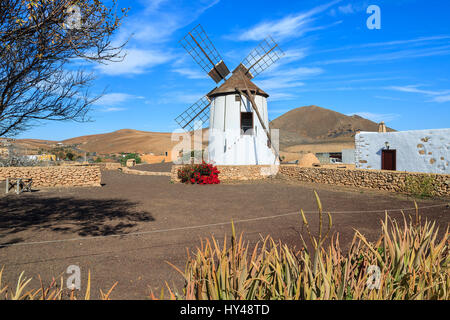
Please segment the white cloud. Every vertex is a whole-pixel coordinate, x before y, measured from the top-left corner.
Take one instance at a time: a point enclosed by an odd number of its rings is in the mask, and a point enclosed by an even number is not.
[[[113,112],[126,110],[127,109],[119,106],[131,100],[145,99],[141,96],[137,96],[125,93],[109,93],[104,95],[94,103],[96,106],[103,107],[97,111],[104,112]]]
[[[208,92],[191,92],[175,90],[171,91],[165,92],[162,96],[151,101],[147,101],[146,104],[159,104],[163,105],[170,104],[181,104],[186,106],[186,108],[196,102],[204,96]]]
[[[269,95],[271,90],[287,89],[292,88],[300,87],[305,85],[304,82],[298,81],[296,79],[286,78],[273,77],[268,79],[263,80],[255,81],[264,91],[268,91]]]
[[[438,95],[441,93],[434,91],[418,89],[419,85],[411,85],[409,86],[391,86],[387,88],[387,89],[395,91],[410,93],[417,93],[429,95]]]
[[[278,39],[281,39],[293,37],[299,37],[303,35],[307,32],[313,30],[312,23],[315,19],[314,16],[326,10],[332,6],[342,1],[343,0],[337,0],[318,6],[308,11],[292,15],[287,16],[279,20],[263,22],[238,35],[232,37],[242,41],[255,40],[262,40],[269,34]]]
[[[411,85],[407,86],[394,86],[388,87],[385,89],[401,92],[422,94],[433,98],[427,102],[435,102],[440,103],[449,102],[450,100],[450,90],[442,90],[438,91],[430,90],[426,90],[420,89],[420,85]]]
[[[292,90],[298,91],[298,88],[305,86],[304,80],[321,74],[325,71],[320,68],[296,67],[298,68],[283,68],[269,73],[268,76],[261,80],[255,80],[256,84],[269,94],[272,101],[291,100],[297,96],[292,93]]]
[[[111,63],[103,65],[98,65],[97,68],[101,73],[114,76],[119,75],[141,74],[147,71],[151,68],[155,66],[169,62],[173,58],[171,54],[166,52],[161,52],[150,50],[133,49],[129,49],[125,51],[126,56],[123,61]]]
[[[450,95],[446,95],[444,96],[440,96],[436,97],[431,101],[441,103],[447,102],[450,102]]]
[[[355,112],[357,113],[346,114],[349,116],[357,115],[375,122],[379,122],[383,121],[388,122],[396,119],[400,117],[400,115],[391,113],[386,114],[382,114],[367,112]]]
[[[298,48],[294,49],[291,49],[284,51],[284,55],[276,64],[276,66],[279,66],[287,64],[298,61],[304,59],[307,55],[308,48]]]
[[[108,75],[125,75],[140,74],[148,71],[151,67],[172,61],[175,57],[171,50],[166,48],[166,43],[176,42],[172,37],[175,32],[196,20],[200,15],[213,6],[217,4],[219,0],[211,1],[203,0],[194,2],[190,1],[146,0],[138,0],[145,7],[128,18],[121,27],[119,33],[113,41],[113,45],[117,46],[129,41],[124,51],[127,55],[124,61],[116,63],[111,63],[107,65],[100,65],[96,67],[101,72]]]
[[[189,79],[206,79],[207,77],[208,76],[204,73],[200,71],[195,70],[188,68],[175,68],[171,71],[178,73],[183,76],[187,77]]]
[[[351,14],[355,12],[355,10],[352,5],[353,4],[348,4],[344,6],[339,6],[338,9],[341,13],[346,14]]]
[[[115,112],[127,110],[125,108],[115,107],[111,107],[109,108],[105,108],[100,110],[100,112]]]
[[[104,106],[106,106],[118,105],[128,100],[133,99],[136,97],[134,96],[129,94],[123,93],[110,93],[104,95],[94,103],[97,105]]]
[[[384,100],[399,101],[407,101],[407,100],[399,98],[387,96],[375,96],[375,98]]]
[[[281,77],[289,78],[294,79],[303,79],[319,75],[324,73],[324,71],[322,68],[312,67],[298,67],[296,68],[290,68],[286,70],[282,70],[278,71],[275,75]]]
[[[159,44],[169,41],[174,32],[181,28],[188,25],[197,19],[203,13],[210,8],[219,3],[219,0],[211,1],[183,1],[153,0],[139,0],[145,7],[139,13],[127,19],[120,32],[119,39],[124,40],[132,36],[132,40],[141,44]]]
[[[446,55],[450,55],[450,46],[441,46],[439,47],[429,48],[425,48],[414,50],[403,50],[373,55],[367,55],[356,57],[319,61],[315,64],[322,65],[336,64],[347,63],[356,63],[379,62],[384,62],[407,59]]]
[[[450,36],[446,35],[440,35],[438,36],[421,37],[417,38],[404,40],[395,40],[391,41],[370,43],[360,44],[355,45],[341,46],[337,48],[327,49],[314,52],[317,53],[326,53],[340,51],[344,51],[348,50],[369,48],[380,47],[384,48],[396,46],[408,45],[412,45],[421,46],[426,45],[432,42],[439,42],[442,40],[447,41],[450,37]]]
[[[275,72],[271,72],[267,78],[260,80],[254,80],[262,89],[266,91],[284,89],[294,88],[304,86],[304,82],[302,80],[322,74],[324,70],[320,68],[315,68],[300,67],[294,68],[276,70]],[[273,94],[280,94],[284,92],[276,92]]]
[[[146,6],[145,11],[147,13],[152,13],[156,11],[160,8],[162,4],[166,3],[169,0],[138,0]]]
[[[279,114],[283,114],[288,112],[294,109],[269,109],[268,112],[270,114],[276,115]]]
[[[297,95],[289,93],[274,93],[269,96],[269,100],[270,102],[277,101],[285,101],[297,99],[298,97]],[[270,107],[269,109],[269,113],[276,113],[276,111],[270,111]],[[286,112],[288,111],[284,111],[278,110],[282,113],[282,112]]]

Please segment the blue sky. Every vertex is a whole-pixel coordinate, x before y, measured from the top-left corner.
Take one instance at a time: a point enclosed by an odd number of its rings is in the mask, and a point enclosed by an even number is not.
[[[315,0],[243,1],[227,0],[205,1],[138,0],[133,1],[119,0],[119,7],[131,7],[130,14],[114,40],[118,42],[133,35],[126,48],[127,58],[122,62],[109,65],[81,65],[98,76],[92,91],[100,94],[106,87],[106,95],[93,107],[91,123],[47,122],[22,134],[17,138],[32,138],[60,140],[82,135],[104,133],[126,128],[148,131],[171,132],[177,128],[174,118],[189,106],[215,87],[215,83],[201,70],[177,42],[200,22],[231,71],[266,35],[271,35],[286,53],[285,57],[253,81],[271,95],[269,99],[269,115],[271,120],[294,108],[314,104],[346,114],[357,114],[378,122],[383,120],[391,127],[401,130],[448,128],[450,121],[450,20],[450,2],[440,0],[417,0],[323,1]],[[381,30],[369,30],[365,24],[370,15],[366,12],[368,5],[378,5],[381,9]]]

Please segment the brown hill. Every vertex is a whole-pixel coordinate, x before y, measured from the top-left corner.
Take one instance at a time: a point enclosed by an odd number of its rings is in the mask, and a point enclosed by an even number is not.
[[[354,148],[354,137],[357,131],[378,131],[378,124],[358,116],[349,116],[330,110],[316,106],[309,106],[292,110],[271,122],[271,128],[280,129],[280,147],[282,151],[294,153],[309,152],[339,152],[344,148]],[[177,142],[171,141],[171,133],[152,132],[124,129],[109,133],[83,136],[61,141],[65,146],[74,146],[78,150],[100,154],[106,154],[126,152],[148,153],[161,154],[171,149]],[[15,141],[24,147],[34,149],[50,149],[56,146],[58,142],[33,139],[23,139]],[[204,130],[204,147],[207,142],[207,130]]]
[[[68,145],[77,145],[77,148],[89,152],[96,152],[99,154],[105,154],[127,152],[147,153],[151,152],[157,154],[159,154],[170,150],[171,146],[177,144],[171,141],[171,134],[169,133],[139,131],[130,129],[123,129],[114,132],[102,134],[83,136],[62,141],[63,144]]]
[[[280,129],[280,144],[282,149],[287,147],[304,144],[343,143],[347,143],[354,142],[354,137],[357,131],[367,131],[378,132],[378,124],[374,122],[356,115],[348,116],[338,112],[316,106],[307,106],[292,110],[275,119],[270,124],[271,128]],[[388,131],[394,131],[394,130],[388,127]]]

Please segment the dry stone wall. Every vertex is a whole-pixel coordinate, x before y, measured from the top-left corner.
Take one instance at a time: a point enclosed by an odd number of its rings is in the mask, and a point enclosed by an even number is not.
[[[436,195],[443,197],[450,197],[450,175],[444,174],[431,174],[393,171],[354,169],[349,169],[311,168],[307,168],[292,166],[280,166],[280,173],[289,179],[299,181],[338,185],[382,190],[400,193],[408,193],[407,182],[408,177],[433,177],[436,183]]]
[[[265,179],[272,175],[276,175],[278,168],[277,166],[263,165],[259,166],[249,165],[244,165],[242,166],[217,166],[217,169],[220,171],[219,178],[222,181],[234,181],[239,180],[243,181],[248,180],[254,180]],[[180,182],[177,175],[178,169],[183,167],[183,165],[173,165],[171,172],[171,178],[173,182]]]
[[[96,163],[94,164],[90,164],[90,166],[97,166],[102,170],[112,171],[117,170],[123,167],[121,165],[120,163]]]
[[[305,167],[290,165],[282,165],[278,167],[268,166],[217,166],[220,173],[218,178],[222,181],[245,180],[252,180],[265,179],[276,174],[280,174],[284,177],[290,180],[325,184],[346,186],[389,191],[399,193],[408,193],[407,183],[408,177],[432,177],[435,182],[435,188],[436,196],[443,197],[450,197],[450,175],[446,174],[431,174],[391,171],[356,169],[324,168]],[[177,170],[183,166],[172,166],[171,178],[173,182],[179,182],[177,175]]]
[[[172,176],[172,173],[170,172],[154,172],[138,170],[127,168],[125,167],[120,169],[123,173],[128,174],[138,175],[157,176]]]
[[[33,178],[33,186],[38,187],[67,187],[78,186],[82,187],[101,186],[101,172],[99,167],[81,166],[60,166],[56,167],[0,167],[0,180],[6,180],[6,178],[26,178],[24,179]]]

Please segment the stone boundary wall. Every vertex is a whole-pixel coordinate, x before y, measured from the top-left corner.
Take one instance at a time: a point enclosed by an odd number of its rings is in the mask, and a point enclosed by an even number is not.
[[[94,167],[98,167],[102,170],[117,170],[123,167],[121,165],[120,163],[92,163],[94,164],[89,164],[89,166]]]
[[[217,168],[220,172],[219,177],[220,181],[238,181],[257,180],[264,179],[277,174],[278,166],[263,165],[259,166],[251,165],[243,165],[241,166],[217,166]],[[177,175],[178,169],[183,167],[183,165],[173,165],[171,172],[171,180],[174,182],[180,182]]]
[[[446,174],[435,174],[417,173],[393,171],[372,170],[358,169],[324,168],[303,167],[292,165],[282,165],[278,167],[274,166],[216,166],[220,172],[219,177],[220,181],[252,180],[265,179],[278,173],[289,180],[336,185],[370,189],[382,190],[399,193],[407,193],[407,188],[406,183],[407,177],[416,176],[431,176],[435,178],[437,182],[437,186],[436,195],[440,197],[450,197],[450,175]],[[171,173],[171,180],[178,183],[177,171],[183,165],[173,165]]]
[[[123,173],[128,174],[138,175],[157,176],[172,176],[171,172],[154,172],[138,170],[137,170],[124,167],[120,169]]]
[[[417,173],[379,170],[347,169],[313,168],[309,168],[293,166],[281,166],[279,173],[290,180],[319,183],[346,186],[381,190],[399,193],[407,193],[407,188],[406,183],[407,177],[416,176],[431,176],[435,178],[437,182],[437,186],[436,195],[440,197],[450,197],[450,175],[446,174],[437,174]]]
[[[82,187],[101,186],[101,172],[99,167],[89,166],[57,166],[55,167],[0,167],[0,181],[6,180],[6,178],[33,178],[33,187]]]

